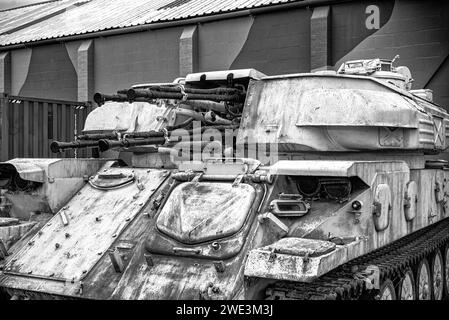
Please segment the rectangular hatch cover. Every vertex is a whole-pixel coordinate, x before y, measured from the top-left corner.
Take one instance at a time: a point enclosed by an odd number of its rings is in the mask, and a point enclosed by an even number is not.
[[[136,216],[154,192],[167,176],[167,172],[163,170],[134,169],[135,182],[118,189],[106,190],[100,190],[86,184],[79,193],[74,196],[65,207],[61,210],[22,248],[16,254],[17,259],[12,259],[5,269],[5,273],[16,274],[37,278],[53,279],[62,281],[73,280],[81,280],[92,269],[130,221]]]

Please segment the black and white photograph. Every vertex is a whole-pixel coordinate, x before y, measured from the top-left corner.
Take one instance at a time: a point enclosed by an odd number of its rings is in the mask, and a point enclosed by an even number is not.
[[[0,0],[0,310],[24,300],[141,301],[176,318],[277,318],[313,300],[321,300],[315,309],[344,300],[432,300],[449,301],[449,0]]]

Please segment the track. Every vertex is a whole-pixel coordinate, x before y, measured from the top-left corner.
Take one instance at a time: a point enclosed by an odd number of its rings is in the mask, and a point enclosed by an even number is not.
[[[282,281],[276,283],[266,289],[267,299],[320,300],[347,300],[370,299],[379,299],[380,290],[372,289],[367,291],[364,279],[358,276],[359,271],[365,270],[367,266],[374,265],[379,267],[381,284],[388,282],[393,283],[396,291],[407,270],[412,270],[414,275],[422,259],[430,259],[439,249],[443,254],[449,241],[449,218],[418,231],[395,242],[349,262],[333,270],[311,283],[301,283]],[[413,298],[417,297],[416,291]]]

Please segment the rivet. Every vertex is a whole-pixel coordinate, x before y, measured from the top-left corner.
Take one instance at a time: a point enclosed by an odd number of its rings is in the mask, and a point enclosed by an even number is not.
[[[217,261],[219,262],[214,262],[214,266],[217,272],[222,273],[225,271],[225,266],[223,262],[224,261]]]
[[[65,233],[65,237],[68,238],[70,237],[70,234],[69,233]]]
[[[55,243],[55,248],[58,249],[60,248],[60,244],[59,243]]]

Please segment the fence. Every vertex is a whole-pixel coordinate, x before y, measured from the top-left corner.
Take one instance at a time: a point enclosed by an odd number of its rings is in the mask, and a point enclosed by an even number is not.
[[[81,132],[87,115],[92,109],[90,104],[75,102],[42,99],[25,97],[11,96],[0,94],[0,102],[1,150],[0,155],[1,161],[19,157],[45,158],[52,157],[75,157],[74,151],[67,151],[63,153],[54,154],[50,150],[49,146],[52,140],[67,141],[74,140],[75,134]],[[92,157],[92,150],[77,150],[76,157]]]

